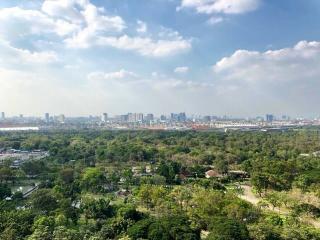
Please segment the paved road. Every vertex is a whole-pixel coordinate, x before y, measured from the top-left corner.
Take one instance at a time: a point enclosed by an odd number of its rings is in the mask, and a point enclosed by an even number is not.
[[[27,198],[29,196],[34,192],[37,190],[38,190],[38,185],[37,185],[25,193],[23,194],[23,198]]]

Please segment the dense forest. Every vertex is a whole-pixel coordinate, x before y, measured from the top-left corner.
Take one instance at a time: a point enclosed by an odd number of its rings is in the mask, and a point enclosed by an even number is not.
[[[13,159],[2,159],[0,168],[0,240],[67,240],[138,239],[158,239],[259,240],[320,239],[320,129],[300,129],[295,131],[277,132],[198,132],[194,131],[176,132],[154,131],[79,131],[24,133],[0,133],[0,151],[4,152],[13,149],[23,151],[45,151],[49,153],[46,158],[25,160],[19,167],[12,168]],[[28,185],[34,189],[30,196],[16,189]],[[246,200],[246,189],[250,190],[255,200]],[[208,171],[212,172],[214,176],[206,176]]]

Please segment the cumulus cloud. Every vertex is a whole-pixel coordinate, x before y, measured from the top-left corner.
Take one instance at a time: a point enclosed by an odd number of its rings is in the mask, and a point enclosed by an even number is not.
[[[319,67],[320,61],[320,42],[313,42],[301,41],[291,48],[287,48],[263,52],[243,50],[239,50],[230,56],[222,59],[213,66],[216,80],[216,88],[221,96],[228,94],[239,99],[238,104],[244,108],[246,104],[253,105],[257,108],[264,109],[277,112],[286,111],[293,113],[300,112],[307,115],[316,110],[316,103],[320,101],[320,95],[317,93],[320,88],[320,71]]]
[[[121,69],[121,70],[114,72],[95,72],[89,73],[87,78],[94,81],[96,80],[100,81],[101,80],[121,80],[126,79],[126,80],[139,77],[138,76],[138,75],[133,72],[128,71],[124,69]]]
[[[271,50],[264,52],[242,50],[238,50],[229,57],[226,57],[217,62],[214,66],[214,71],[217,73],[224,73],[231,79],[243,78],[244,80],[257,81],[262,78],[272,81],[291,81],[301,77],[301,73],[310,76],[318,72],[315,66],[320,63],[320,42],[313,42],[301,41],[291,48],[286,48],[278,50]],[[277,74],[281,73],[288,76],[285,78],[279,78]],[[306,68],[310,71],[300,71]]]
[[[103,37],[99,38],[97,44],[101,46],[109,46],[120,49],[125,50],[135,51],[144,56],[157,57],[163,57],[168,56],[187,51],[191,49],[191,41],[182,39],[166,40],[155,40],[151,38],[147,37],[143,38],[139,37],[131,37],[127,35],[124,35],[119,37]]]
[[[8,42],[0,40],[0,53],[1,51],[0,59],[0,63],[5,64],[11,63],[12,64],[47,64],[56,62],[59,60],[57,55],[55,52],[51,51],[43,51],[39,52],[35,51],[34,52],[24,49],[14,48],[16,47],[11,46]]]
[[[239,14],[249,12],[257,9],[259,5],[260,1],[261,0],[182,0],[180,6],[176,9],[179,10],[183,8],[191,8],[195,9],[198,13],[211,14],[215,13],[232,14]]]
[[[147,32],[147,24],[144,22],[140,20],[137,21],[138,26],[136,30],[138,31],[136,32],[143,33]]]
[[[213,67],[211,80],[203,81],[196,79],[178,79],[168,76],[163,76],[159,73],[155,73],[151,76],[145,77],[124,69],[112,72],[94,72],[88,75],[86,79],[79,78],[79,83],[67,87],[56,80],[47,81],[47,77],[54,79],[54,75],[47,74],[43,75],[0,69],[0,107],[5,111],[10,111],[10,107],[4,104],[9,101],[17,103],[13,108],[22,109],[17,106],[21,103],[24,107],[24,102],[31,104],[37,109],[44,111],[51,105],[50,109],[60,110],[60,112],[79,114],[101,113],[106,107],[110,113],[119,113],[129,111],[153,111],[157,113],[174,111],[178,109],[184,109],[189,112],[202,113],[245,115],[262,114],[269,112],[276,114],[302,115],[309,116],[315,114],[320,98],[319,92],[320,86],[320,71],[318,67],[320,63],[320,42],[311,42],[303,41],[298,43],[293,47],[262,52],[257,51],[239,50],[217,62]],[[47,99],[59,99],[57,104]]]
[[[177,73],[187,73],[189,71],[189,67],[183,66],[182,67],[178,67],[174,69],[174,72]]]
[[[190,40],[185,39],[176,32],[171,30],[161,30],[159,36],[140,37],[129,35],[123,31],[128,27],[126,23],[121,16],[107,14],[106,10],[93,4],[90,0],[45,0],[42,4],[41,9],[24,9],[19,7],[5,8],[0,9],[0,36],[9,42],[18,40],[32,41],[32,37],[41,37],[41,40],[49,39],[55,43],[61,44],[62,43],[69,48],[89,48],[99,46],[106,46],[124,50],[132,51],[144,56],[161,57],[168,56],[185,51],[191,48],[191,44]],[[147,23],[137,20],[138,26],[136,30],[139,34],[147,32]]]
[[[56,20],[51,18],[45,14],[40,11],[36,10],[28,10],[17,7],[13,7],[11,8],[6,8],[0,9],[0,34],[3,38],[8,40],[12,40],[26,36],[31,35],[36,35],[53,33],[61,36],[65,36],[74,32],[80,28],[76,25],[68,22],[61,19]]]

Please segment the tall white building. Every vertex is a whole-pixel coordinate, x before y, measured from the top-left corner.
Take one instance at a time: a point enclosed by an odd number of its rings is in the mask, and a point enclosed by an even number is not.
[[[103,122],[107,122],[108,118],[108,114],[107,113],[103,113],[101,117],[101,121]]]
[[[1,119],[4,120],[5,118],[5,112],[1,112]]]
[[[144,117],[143,113],[128,113],[128,122],[142,122],[144,118]]]
[[[57,118],[58,122],[63,123],[65,123],[65,115],[63,114],[59,115]]]

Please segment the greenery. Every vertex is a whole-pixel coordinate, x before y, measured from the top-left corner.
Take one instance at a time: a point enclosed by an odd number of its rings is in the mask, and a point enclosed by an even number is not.
[[[49,156],[41,160],[31,159],[26,161],[18,168],[11,168],[12,159],[5,159],[0,166],[0,240],[88,240],[121,239],[167,239],[262,240],[320,240],[320,198],[320,157],[315,152],[320,150],[320,131],[315,128],[283,132],[196,132],[192,131],[180,132],[150,131],[79,131],[24,133],[0,133],[0,149],[38,150],[49,151]],[[248,191],[240,186],[256,191],[254,197],[258,200],[249,202],[240,196]],[[30,186],[35,190],[28,196],[17,190],[21,186]],[[209,170],[214,170],[216,177],[206,178],[204,173]]]

